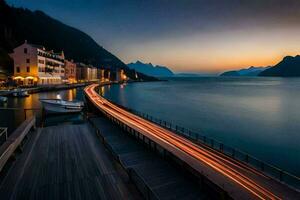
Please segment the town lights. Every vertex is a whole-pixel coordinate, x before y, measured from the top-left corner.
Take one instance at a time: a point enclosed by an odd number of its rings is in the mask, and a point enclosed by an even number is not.
[[[19,79],[24,80],[24,77],[20,76],[17,76],[12,79],[15,80]]]

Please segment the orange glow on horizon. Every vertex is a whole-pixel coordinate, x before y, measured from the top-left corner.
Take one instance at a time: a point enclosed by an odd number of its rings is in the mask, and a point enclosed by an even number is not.
[[[126,48],[126,51],[122,51],[123,57],[126,62],[131,62],[138,59],[146,63],[150,62],[159,65],[163,65],[168,67],[175,72],[206,72],[219,73],[225,71],[250,67],[251,66],[274,66],[286,56],[295,56],[300,54],[300,28],[298,27],[287,29],[278,28],[262,29],[252,29],[249,27],[248,29],[209,33],[193,33],[193,35],[187,35],[171,38],[165,38],[146,43],[133,45]]]

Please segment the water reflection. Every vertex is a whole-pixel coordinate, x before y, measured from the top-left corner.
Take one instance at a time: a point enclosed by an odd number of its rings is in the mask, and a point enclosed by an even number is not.
[[[9,97],[7,103],[0,105],[3,109],[0,109],[0,127],[8,127],[8,131],[11,133],[25,118],[24,108],[27,109],[35,109],[26,111],[26,117],[30,116],[34,114],[41,118],[42,114],[41,112],[42,106],[39,99],[53,99],[57,97],[58,94],[62,99],[67,100],[78,100],[83,101],[83,88],[78,88],[76,89],[64,90],[47,92],[32,94],[28,97],[23,98]],[[53,125],[58,122],[61,122],[67,118],[72,121],[73,120],[80,120],[82,116],[78,115],[70,115],[66,117],[53,117],[48,119],[49,123]]]

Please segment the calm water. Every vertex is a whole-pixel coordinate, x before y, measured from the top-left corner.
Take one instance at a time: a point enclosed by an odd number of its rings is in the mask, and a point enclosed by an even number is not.
[[[24,108],[31,108],[40,109],[33,111],[39,116],[41,116],[41,104],[39,100],[41,98],[57,98],[58,94],[62,99],[69,100],[83,100],[83,88],[77,88],[79,89],[74,89],[57,91],[47,92],[32,94],[28,97],[24,98],[20,98],[10,97],[9,98],[7,103],[0,103],[0,127],[8,127],[9,133],[11,133],[24,119]],[[60,122],[66,122],[64,123],[80,121],[81,120],[81,116],[77,114],[72,115],[58,116],[47,117],[46,121],[46,125],[54,125]],[[27,111],[27,115],[32,115],[32,111]],[[14,111],[9,109],[14,108]]]
[[[123,85],[118,85],[108,86],[102,89],[104,96],[117,103],[133,109],[147,113],[153,116],[196,131],[244,151],[262,160],[280,167],[300,176],[300,79],[266,78],[211,78],[177,78],[164,82],[138,83]]]

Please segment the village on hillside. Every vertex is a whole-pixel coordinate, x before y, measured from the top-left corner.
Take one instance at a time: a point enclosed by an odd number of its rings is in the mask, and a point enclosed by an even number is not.
[[[25,40],[23,44],[15,48],[10,55],[14,62],[13,69],[13,76],[2,76],[0,82],[2,87],[14,86],[15,87],[28,87],[56,85],[74,84],[92,82],[98,81],[102,82],[107,81],[118,81],[116,82],[128,81],[129,78],[125,75],[124,69],[120,69],[112,70],[110,66],[95,66],[79,62],[75,62],[71,59],[66,58],[63,51],[57,53],[52,50],[48,50],[43,46],[29,43]]]

